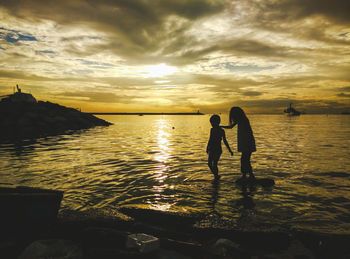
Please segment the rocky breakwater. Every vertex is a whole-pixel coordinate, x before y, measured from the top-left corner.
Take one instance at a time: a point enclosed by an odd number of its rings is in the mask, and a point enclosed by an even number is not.
[[[69,108],[50,102],[38,101],[30,94],[16,93],[0,100],[0,143],[23,139],[29,139],[54,135],[65,133],[70,130],[78,130],[91,128],[97,126],[108,126],[112,124],[93,115],[81,112],[73,108]]]

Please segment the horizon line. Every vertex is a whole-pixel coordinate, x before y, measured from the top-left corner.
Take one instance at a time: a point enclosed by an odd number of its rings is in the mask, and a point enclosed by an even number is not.
[[[140,115],[138,116],[147,115],[199,115],[216,114],[220,115],[223,114],[227,114],[225,113],[212,113],[192,112],[83,112],[85,113],[95,115]],[[338,113],[309,113],[301,114],[302,116],[309,115],[349,115],[349,113],[345,112],[342,112]],[[255,115],[286,115],[282,113],[248,113],[246,114]]]
[[[198,112],[136,112],[132,113],[124,112],[87,112],[85,113],[96,115],[204,115],[204,113]]]

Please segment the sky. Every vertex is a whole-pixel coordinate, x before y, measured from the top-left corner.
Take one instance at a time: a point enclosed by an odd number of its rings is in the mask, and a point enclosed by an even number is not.
[[[282,113],[284,108],[291,103],[299,110],[309,113],[337,113],[350,110],[350,0],[340,0],[161,0],[0,0],[0,95],[11,94],[15,85],[19,84],[23,92],[30,92],[39,100],[55,102],[67,106],[81,109],[86,112],[189,112],[220,113],[227,112],[233,106],[239,106],[249,113]]]

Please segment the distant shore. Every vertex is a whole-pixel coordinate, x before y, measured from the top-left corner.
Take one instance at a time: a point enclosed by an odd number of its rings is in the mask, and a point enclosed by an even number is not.
[[[86,114],[97,115],[136,115],[140,116],[147,115],[204,115],[204,114],[199,112],[193,113],[103,113],[91,112],[93,113],[88,113]]]

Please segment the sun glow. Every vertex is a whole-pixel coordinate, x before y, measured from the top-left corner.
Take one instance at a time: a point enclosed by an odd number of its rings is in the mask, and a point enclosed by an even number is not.
[[[157,77],[162,77],[176,73],[178,70],[176,67],[170,66],[167,65],[162,63],[162,64],[147,66],[144,67],[139,70],[139,71],[144,78]]]
[[[166,121],[164,119],[160,119],[159,121],[158,119],[158,129],[157,136],[158,148],[159,152],[155,157],[155,159],[159,162],[166,162],[170,156],[169,147],[169,142],[168,138],[170,135],[165,129],[165,128],[167,125]]]

